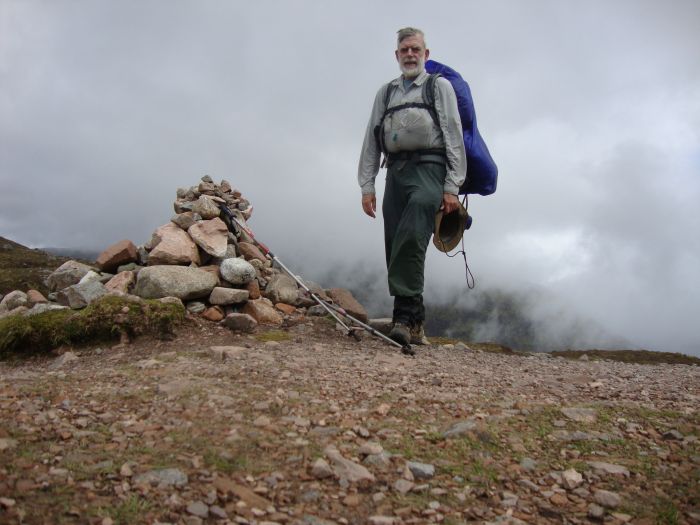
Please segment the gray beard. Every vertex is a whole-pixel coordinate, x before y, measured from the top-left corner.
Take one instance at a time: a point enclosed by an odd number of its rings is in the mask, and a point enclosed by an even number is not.
[[[415,67],[411,68],[407,68],[402,64],[400,64],[400,69],[403,74],[405,78],[415,78],[423,72],[425,65],[425,60],[419,59],[418,63]]]

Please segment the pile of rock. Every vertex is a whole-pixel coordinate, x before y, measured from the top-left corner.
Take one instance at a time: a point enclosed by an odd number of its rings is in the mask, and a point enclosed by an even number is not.
[[[133,295],[146,299],[174,297],[182,301],[189,313],[217,322],[222,322],[234,330],[251,331],[259,324],[281,325],[286,318],[325,312],[294,279],[276,267],[242,228],[229,228],[221,218],[220,205],[225,205],[246,228],[253,211],[251,204],[225,180],[216,185],[208,175],[196,186],[178,189],[174,207],[175,214],[168,223],[156,229],[148,243],[138,246],[126,239],[108,247],[98,257],[94,267],[72,260],[63,264],[49,276],[46,283],[51,292],[47,299],[36,290],[11,292],[0,301],[0,316],[15,314],[32,315],[56,308],[82,308],[106,294]],[[325,300],[335,302],[359,319],[367,321],[367,313],[346,289],[324,289],[311,282],[304,282],[314,293]]]

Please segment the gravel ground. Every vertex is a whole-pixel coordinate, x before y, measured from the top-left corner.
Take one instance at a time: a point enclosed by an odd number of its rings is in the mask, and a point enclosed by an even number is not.
[[[173,342],[138,339],[134,344],[76,349],[59,357],[0,365],[0,523],[237,523],[241,524],[576,523],[700,523],[700,367],[684,365],[640,365],[606,361],[574,361],[540,355],[505,355],[479,351],[480,345],[422,347],[413,359],[367,336],[359,343],[340,335],[321,318],[285,329],[241,337],[212,324],[183,330]]]

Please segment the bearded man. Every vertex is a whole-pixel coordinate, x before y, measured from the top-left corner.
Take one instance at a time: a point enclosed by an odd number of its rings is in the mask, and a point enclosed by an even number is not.
[[[396,56],[402,75],[380,88],[375,98],[359,161],[358,180],[362,193],[362,209],[374,219],[376,210],[375,179],[380,167],[380,156],[384,153],[388,168],[382,211],[384,220],[385,250],[390,295],[394,296],[393,325],[389,337],[403,346],[405,353],[414,354],[409,344],[428,344],[424,332],[425,310],[423,304],[425,255],[435,222],[435,215],[441,207],[446,215],[459,207],[458,190],[465,177],[467,163],[456,96],[450,82],[440,76],[435,83],[435,119],[423,98],[423,88],[429,76],[425,70],[425,62],[429,56],[423,32],[410,27],[398,30]]]

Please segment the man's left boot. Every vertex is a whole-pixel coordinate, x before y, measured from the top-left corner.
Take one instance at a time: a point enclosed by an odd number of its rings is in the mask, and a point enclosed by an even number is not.
[[[430,345],[431,343],[425,335],[424,329],[422,323],[418,323],[411,328],[410,333],[410,343],[413,345]]]

